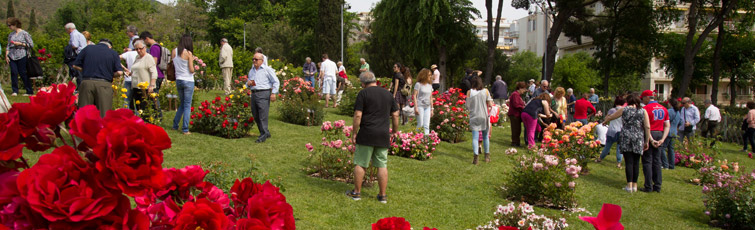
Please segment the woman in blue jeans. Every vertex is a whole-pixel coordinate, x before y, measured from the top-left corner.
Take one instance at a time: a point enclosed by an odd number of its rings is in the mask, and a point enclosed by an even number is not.
[[[621,169],[622,156],[619,145],[619,134],[622,129],[623,123],[621,118],[620,118],[610,121],[606,135],[606,141],[604,149],[603,149],[598,162],[602,161],[610,152],[612,146],[615,142],[617,145],[616,153],[617,161],[617,167]],[[623,96],[617,96],[614,101],[614,107],[607,112],[607,116],[611,115],[623,107],[626,101]]]
[[[177,93],[180,101],[176,114],[173,121],[173,129],[178,130],[179,128],[179,122],[183,119],[181,132],[186,135],[191,134],[189,131],[189,125],[191,104],[194,90],[194,61],[196,57],[192,54],[193,48],[192,38],[188,35],[183,35],[181,38],[177,47],[172,54],[175,69]]]
[[[678,101],[674,100],[669,100],[670,106],[668,110],[670,125],[668,136],[664,142],[661,147],[662,168],[673,169],[675,168],[675,159],[674,144],[678,137],[678,128],[682,123],[681,113],[680,112],[681,106]]]
[[[21,28],[22,25],[20,20],[14,17],[7,18],[7,26],[11,31],[8,37],[8,42],[5,53],[6,55],[5,60],[9,65],[11,70],[12,92],[12,96],[17,96],[19,92],[18,79],[20,77],[26,90],[26,94],[23,96],[29,96],[34,94],[34,93],[30,79],[27,73],[26,67],[29,55],[28,50],[33,49],[34,45],[33,41],[29,33]]]

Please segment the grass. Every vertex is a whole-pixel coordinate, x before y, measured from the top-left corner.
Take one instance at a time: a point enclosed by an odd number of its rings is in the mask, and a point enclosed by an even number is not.
[[[362,201],[351,201],[343,193],[354,186],[348,184],[310,177],[302,170],[308,153],[303,145],[309,142],[319,143],[320,135],[319,127],[305,127],[281,122],[274,102],[271,110],[269,127],[273,137],[263,144],[254,143],[257,133],[255,128],[251,137],[230,140],[196,133],[187,136],[170,129],[175,112],[167,112],[161,126],[165,128],[173,141],[172,148],[165,151],[164,167],[176,167],[218,161],[223,161],[228,169],[242,171],[253,167],[249,159],[254,159],[257,169],[273,177],[281,179],[288,201],[294,209],[298,229],[369,229],[371,224],[384,217],[397,216],[406,218],[416,230],[426,226],[441,229],[470,229],[491,220],[495,205],[509,203],[501,195],[499,191],[504,175],[514,167],[515,156],[506,156],[503,152],[509,148],[510,132],[508,128],[493,128],[491,144],[492,162],[472,165],[472,149],[470,141],[454,144],[444,142],[439,145],[433,159],[425,161],[389,156],[388,204],[382,204],[376,201],[377,187],[364,188]],[[602,163],[590,163],[591,173],[577,180],[578,205],[597,215],[603,203],[619,204],[623,209],[622,223],[629,229],[708,229],[708,218],[703,213],[701,187],[688,183],[695,171],[691,169],[678,167],[674,170],[663,170],[663,193],[641,193],[629,194],[620,189],[625,185],[625,175],[623,169],[617,169],[613,153]],[[745,170],[755,169],[755,161],[738,151],[741,147],[730,144],[723,144],[720,159],[738,160]],[[572,229],[591,229],[591,225],[577,219],[576,214],[567,218]],[[347,124],[351,123],[350,117],[335,115],[336,109],[328,108],[324,120],[346,120]],[[212,91],[207,93],[199,92],[194,95],[207,100],[223,92]],[[536,212],[559,215],[560,211],[538,208]],[[26,157],[35,162],[39,154],[29,153]],[[10,97],[13,102],[29,101],[21,97]]]

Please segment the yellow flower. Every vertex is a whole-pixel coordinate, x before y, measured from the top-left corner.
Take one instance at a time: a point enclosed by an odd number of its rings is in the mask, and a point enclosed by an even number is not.
[[[141,89],[146,89],[149,85],[150,84],[146,82],[142,82],[136,85]]]
[[[111,86],[114,90],[119,88],[117,87],[119,86],[114,85],[111,85]]]
[[[160,46],[164,46],[163,45],[162,41],[160,44],[159,42]]]
[[[121,94],[121,97],[125,99],[126,97],[127,99],[127,95],[125,94]]]
[[[157,97],[157,93],[152,93],[149,95],[153,98]]]
[[[126,93],[127,93],[128,90],[126,88],[123,88],[122,87],[121,92]]]
[[[137,99],[135,102],[136,105],[139,105],[140,103],[139,99],[138,101]]]
[[[232,94],[230,94],[229,97],[230,98],[232,99],[234,95]]]

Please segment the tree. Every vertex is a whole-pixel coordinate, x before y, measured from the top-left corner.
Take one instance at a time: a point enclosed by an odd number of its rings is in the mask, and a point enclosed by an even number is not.
[[[436,60],[441,74],[441,88],[445,88],[446,83],[448,62],[450,58],[448,54],[459,46],[474,45],[475,39],[471,22],[475,17],[479,17],[479,11],[474,8],[469,0],[428,0],[418,1],[384,0],[377,3],[373,11],[372,38],[376,38],[371,42],[371,47],[378,47],[393,57],[395,61],[409,60],[416,66],[427,66],[432,61]],[[389,60],[384,62],[382,67],[389,68]],[[435,54],[437,59],[430,55]]]
[[[513,88],[515,86],[515,82],[521,81],[526,82],[530,79],[539,79],[541,73],[540,71],[542,68],[542,63],[540,59],[534,52],[528,51],[520,52],[514,54],[511,58],[511,65],[503,79],[508,82],[509,88]]]
[[[8,0],[7,9],[6,18],[15,17],[15,11],[14,7],[13,0]]]
[[[718,89],[719,83],[723,69],[723,63],[721,55],[728,32],[727,30],[734,30],[735,36],[746,35],[750,33],[751,26],[755,20],[755,4],[751,1],[745,1],[738,4],[736,12],[735,10],[724,16],[724,20],[721,20],[718,25],[718,33],[714,50],[713,61],[712,86],[711,97],[712,104],[718,104]],[[746,11],[743,15],[738,11]],[[726,29],[727,25],[732,28]],[[736,29],[731,25],[736,25]]]
[[[32,32],[36,30],[38,26],[37,23],[36,19],[35,10],[33,7],[30,12],[29,21],[28,31],[32,31]]]
[[[558,51],[557,44],[558,39],[563,29],[569,21],[573,19],[584,20],[589,15],[587,7],[599,1],[597,0],[581,0],[577,1],[573,0],[512,0],[512,7],[519,9],[526,9],[532,11],[538,11],[543,12],[548,20],[553,21],[547,38],[546,47],[547,51],[543,58],[544,67],[543,74],[543,80],[550,80],[553,73],[554,66],[556,55]]]
[[[581,93],[588,92],[589,88],[593,87],[599,83],[599,75],[597,70],[592,68],[591,66],[595,65],[595,60],[588,54],[584,52],[579,52],[574,54],[566,55],[559,59],[554,68],[553,85],[557,85],[566,88],[572,88],[577,93]]]
[[[677,95],[681,89],[682,75],[684,74],[685,66],[684,64],[686,39],[685,35],[673,33],[667,33],[660,36],[659,43],[655,56],[662,57],[661,63],[665,68],[667,74],[673,77],[673,87],[672,94]],[[708,83],[711,72],[711,67],[712,53],[710,41],[706,41],[699,52],[694,58],[697,67],[694,69],[693,76],[688,87],[695,90],[697,87]]]
[[[492,7],[493,0],[486,0],[485,4],[487,12],[487,26],[488,30],[487,35],[487,59],[484,83],[490,83],[492,78],[494,68],[495,60],[495,53],[499,39],[500,25],[502,8],[503,4],[503,0],[498,0],[497,15],[495,19],[493,18]],[[495,23],[492,22],[495,20]]]
[[[733,34],[726,35],[723,41],[726,45],[722,48],[721,52],[722,68],[729,77],[730,79],[730,104],[735,105],[737,94],[737,88],[742,86],[747,87],[752,87],[752,81],[755,77],[755,36],[751,33],[744,33],[737,36]]]
[[[316,29],[317,46],[320,53],[328,53],[330,60],[341,60],[340,47],[340,19],[342,4],[344,4],[344,0],[320,0],[318,11],[318,21]],[[315,60],[319,60],[319,58],[314,58]]]

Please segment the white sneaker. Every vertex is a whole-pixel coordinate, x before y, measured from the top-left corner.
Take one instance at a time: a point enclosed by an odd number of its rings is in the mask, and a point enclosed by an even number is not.
[[[12,93],[11,96],[18,96],[17,93]]]

